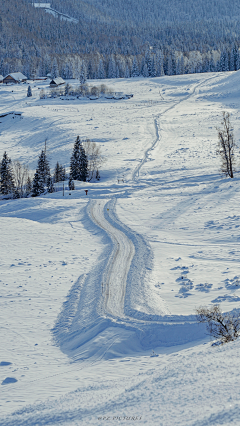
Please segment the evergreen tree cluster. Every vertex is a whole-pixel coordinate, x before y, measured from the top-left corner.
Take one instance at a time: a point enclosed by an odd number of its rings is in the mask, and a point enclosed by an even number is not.
[[[84,84],[87,78],[94,79],[101,78],[126,78],[141,75],[145,77],[200,72],[238,70],[240,66],[240,27],[239,0],[201,0],[197,1],[171,0],[167,2],[163,0],[120,0],[116,2],[109,0],[69,0],[65,2],[55,0],[51,2],[52,7],[79,20],[78,24],[62,21],[47,13],[41,8],[34,8],[31,0],[9,0],[0,4],[0,74],[5,75],[10,72],[21,71],[29,77],[42,76],[51,73],[52,77],[77,78]]]
[[[70,176],[73,180],[77,180],[86,182],[86,181],[88,177],[88,160],[82,143],[78,135],[77,137],[74,146],[72,155],[70,161]]]
[[[61,182],[61,181],[65,181],[66,175],[65,167],[64,167],[60,164],[58,163],[60,162],[57,162],[55,167],[54,176],[54,183]]]
[[[51,176],[50,171],[49,163],[46,154],[46,149],[41,151],[41,153],[38,160],[38,165],[34,176],[32,194],[34,197],[43,194],[45,191],[45,186],[47,186],[48,192],[53,192],[53,185]]]
[[[4,152],[3,157],[0,168],[0,190],[3,195],[7,195],[10,194],[13,196],[15,192],[15,188],[13,176],[13,172],[11,163],[11,159],[8,157],[6,152]]]
[[[73,150],[70,161],[70,172],[68,177],[66,173],[65,167],[57,162],[55,167],[53,176],[51,176],[49,163],[46,152],[46,141],[45,147],[39,156],[37,167],[33,179],[31,179],[28,168],[17,161],[13,163],[5,151],[2,160],[0,163],[0,194],[6,198],[15,198],[31,196],[35,197],[47,193],[53,193],[56,189],[56,183],[63,182],[68,178],[69,180],[69,190],[75,190],[74,180],[83,181],[85,182],[92,179],[100,180],[99,167],[102,160],[99,149],[94,142],[87,140],[86,145],[88,152],[87,153],[78,135],[73,148]]]

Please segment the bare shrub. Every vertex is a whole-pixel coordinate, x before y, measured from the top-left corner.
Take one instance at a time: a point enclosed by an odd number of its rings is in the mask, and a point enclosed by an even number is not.
[[[107,86],[105,84],[101,84],[100,87],[100,92],[101,94],[105,94],[107,91]]]
[[[47,98],[47,94],[46,94],[45,90],[41,89],[40,92],[40,99],[44,99]]]
[[[23,164],[18,161],[13,161],[12,165],[13,177],[15,186],[15,190],[16,196],[21,198],[28,195],[28,192],[29,182],[32,181],[32,173],[29,169],[27,165]]]
[[[60,96],[60,93],[59,88],[52,88],[50,94],[50,98],[56,98]]]
[[[83,144],[85,152],[87,156],[88,162],[88,180],[91,181],[94,177],[98,180],[100,179],[99,170],[103,162],[103,158],[101,154],[101,150],[99,145],[89,139],[87,139]]]
[[[72,88],[72,86],[71,85],[67,83],[65,86],[64,91],[65,96],[67,96],[70,92],[71,94]]]
[[[88,87],[87,83],[80,85],[78,89],[78,92],[80,96],[84,96],[85,97],[89,96],[90,92],[89,85]]]
[[[92,88],[91,86],[91,91],[90,92],[92,96],[99,96],[100,92],[99,87],[93,86]]]
[[[196,308],[196,313],[197,319],[199,323],[206,323],[207,331],[210,336],[218,340],[222,344],[232,341],[236,340],[239,336],[240,332],[240,313],[232,314],[228,313],[224,314],[221,312],[220,305],[215,305],[210,308],[202,307]]]
[[[113,89],[109,88],[107,88],[105,93],[109,95],[114,95],[115,93]]]

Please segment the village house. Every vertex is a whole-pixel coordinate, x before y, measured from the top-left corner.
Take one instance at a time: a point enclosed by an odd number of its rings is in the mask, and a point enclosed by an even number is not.
[[[7,76],[3,78],[3,83],[7,84],[10,83],[15,83],[15,84],[23,82],[27,80],[27,77],[25,76],[20,72],[15,72],[17,73],[11,73],[7,75]]]
[[[63,84],[65,84],[65,82],[61,77],[57,77],[57,78],[52,79],[50,83],[50,87],[57,87]]]

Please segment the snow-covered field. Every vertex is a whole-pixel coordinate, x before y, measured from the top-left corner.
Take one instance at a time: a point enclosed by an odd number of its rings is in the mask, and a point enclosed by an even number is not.
[[[0,86],[0,117],[0,148],[0,156],[5,150],[12,160],[18,159],[34,169],[46,138],[52,171],[57,161],[68,167],[75,136],[87,137],[98,143],[105,158],[98,183],[78,183],[75,191],[58,192],[37,198],[0,202],[1,245],[0,340],[0,425],[137,425],[238,425],[240,417],[239,353],[240,343],[236,341],[221,347],[212,347],[204,327],[196,323],[195,310],[198,306],[219,303],[224,312],[239,309],[240,293],[240,212],[240,180],[238,172],[232,180],[219,174],[220,160],[217,154],[217,127],[221,125],[222,111],[230,111],[236,142],[240,135],[240,72],[229,72],[152,78],[105,80],[106,85],[117,91],[134,94],[130,100],[39,99],[39,89],[47,86],[46,82],[32,83],[33,97],[27,98],[27,85]],[[22,113],[4,115],[9,112]]]

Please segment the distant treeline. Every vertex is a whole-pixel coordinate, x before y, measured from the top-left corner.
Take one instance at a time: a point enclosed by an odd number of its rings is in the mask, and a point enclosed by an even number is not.
[[[90,79],[134,77],[140,75],[144,77],[202,72],[236,70],[240,68],[239,50],[240,42],[240,27],[239,0],[231,0],[231,4],[225,0],[203,0],[195,1],[171,0],[167,2],[162,0],[84,0],[69,0],[64,2],[57,0],[51,1],[53,7],[78,19],[79,23],[75,24],[57,19],[43,10],[34,8],[29,0],[9,0],[0,4],[0,74],[4,75],[14,71],[21,71],[29,77],[43,76],[49,73],[67,78],[79,78],[82,66],[86,69],[86,76]]]

